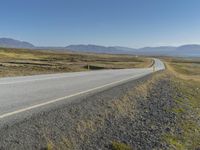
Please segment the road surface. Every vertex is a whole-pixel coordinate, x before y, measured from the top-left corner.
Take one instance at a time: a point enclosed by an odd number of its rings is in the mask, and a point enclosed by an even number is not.
[[[44,107],[49,107],[57,103],[62,102],[67,102],[71,98],[100,90],[102,90],[106,88],[115,86],[122,83],[132,80],[140,78],[153,72],[153,66],[152,68],[134,69],[105,70],[97,71],[80,72],[72,73],[66,73],[46,75],[39,75],[22,77],[2,78],[0,80],[0,120],[2,121],[9,118],[16,118],[21,116],[24,114],[29,114],[39,112],[38,107],[40,110]],[[164,64],[159,60],[155,58],[155,69],[156,71],[165,69]]]

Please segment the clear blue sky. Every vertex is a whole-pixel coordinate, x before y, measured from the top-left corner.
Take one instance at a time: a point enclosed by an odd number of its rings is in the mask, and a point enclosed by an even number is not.
[[[192,43],[200,44],[200,0],[0,0],[0,37],[9,37],[30,42],[39,46],[65,46],[71,44],[95,44],[109,46],[117,45],[119,46],[140,47],[147,46],[170,45],[178,45]]]

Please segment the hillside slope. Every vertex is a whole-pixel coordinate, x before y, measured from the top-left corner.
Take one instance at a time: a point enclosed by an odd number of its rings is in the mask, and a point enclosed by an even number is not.
[[[28,42],[16,40],[9,38],[0,38],[0,47],[15,48],[34,48],[34,45]]]

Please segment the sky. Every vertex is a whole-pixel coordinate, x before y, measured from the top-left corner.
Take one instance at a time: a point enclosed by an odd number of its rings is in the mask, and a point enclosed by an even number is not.
[[[149,46],[160,46],[167,45],[176,46],[186,44],[200,44],[200,0],[0,0],[0,37],[7,37],[30,42],[37,46],[66,46],[72,44],[92,44],[108,46],[125,46],[135,48]]]

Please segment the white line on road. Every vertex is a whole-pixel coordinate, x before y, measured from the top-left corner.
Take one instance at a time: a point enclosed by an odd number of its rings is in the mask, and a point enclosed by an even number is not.
[[[0,119],[2,119],[10,116],[15,115],[19,113],[20,113],[34,109],[40,107],[50,104],[60,101],[66,100],[66,99],[74,97],[79,95],[84,94],[97,90],[113,85],[117,85],[116,84],[124,82],[132,79],[136,79],[137,77],[141,77],[147,75],[147,73],[140,73],[142,74],[138,74],[134,76],[124,79],[110,83],[97,87],[84,91],[80,92],[74,94],[59,98],[52,100],[42,103],[35,105],[25,108],[17,110],[12,112],[6,113],[2,115],[0,115]]]
[[[12,81],[10,82],[0,83],[0,85],[14,84],[20,83],[31,82],[39,81],[46,80],[56,79],[65,78],[76,77],[81,75],[69,75],[71,76],[67,76],[53,77],[49,77],[38,79],[25,80],[21,81]]]
[[[45,80],[58,79],[64,78],[77,77],[82,76],[83,74],[73,75],[72,75],[66,74],[68,75],[53,77],[48,77],[37,79],[28,79],[20,80],[19,78],[19,81],[15,81],[5,82],[6,81],[2,82],[0,79],[0,85],[16,84],[21,83],[30,82],[41,81]],[[90,71],[86,72],[84,72],[84,76],[86,74]],[[55,75],[57,74],[53,74],[51,75]],[[106,70],[109,71],[111,70]],[[93,70],[92,72],[94,72]]]

